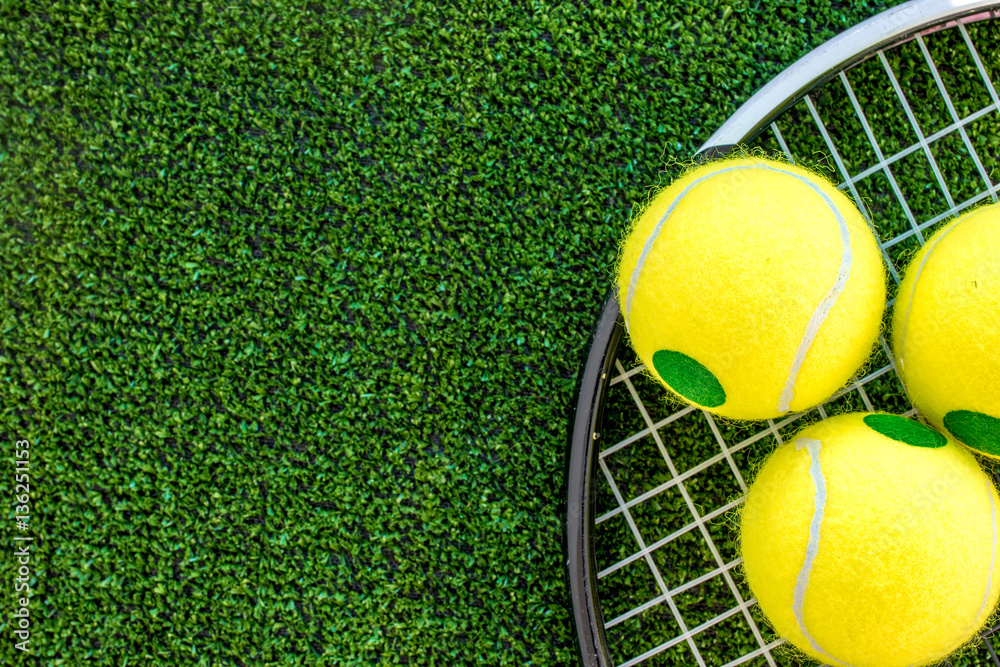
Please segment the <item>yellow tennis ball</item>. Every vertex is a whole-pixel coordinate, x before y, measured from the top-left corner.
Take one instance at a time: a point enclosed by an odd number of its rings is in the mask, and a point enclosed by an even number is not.
[[[936,663],[974,637],[988,619],[1000,593],[1000,571],[997,560],[997,509],[1000,499],[990,480],[967,450],[926,425],[894,415],[856,413],[832,418],[805,428],[794,440],[779,447],[761,468],[749,490],[741,518],[741,547],[746,578],[762,610],[779,635],[822,664],[858,667],[907,667]]]
[[[885,301],[885,274],[876,238],[854,204],[825,179],[794,165],[758,158],[744,158],[707,163],[686,173],[657,195],[635,220],[620,250],[616,286],[631,345],[652,375],[684,400],[723,416],[741,419],[763,419],[809,408],[827,399],[850,379],[870,354],[880,328]]]
[[[951,222],[931,236],[910,263],[901,282],[892,318],[892,337],[898,372],[915,407],[931,424],[948,431],[959,441],[991,457],[1000,457],[1000,204],[978,209]]]

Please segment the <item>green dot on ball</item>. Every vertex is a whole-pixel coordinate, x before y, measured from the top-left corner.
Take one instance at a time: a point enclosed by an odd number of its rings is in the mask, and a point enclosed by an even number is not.
[[[880,434],[900,442],[917,447],[936,448],[945,446],[947,442],[946,437],[935,430],[919,422],[895,415],[879,414],[866,415],[863,421],[868,426]]]
[[[973,448],[993,456],[1000,456],[1000,419],[995,417],[974,411],[960,410],[947,413],[944,418],[944,425],[958,440]]]
[[[673,350],[659,350],[653,356],[653,366],[661,378],[676,392],[693,403],[710,408],[720,406],[726,402],[726,394],[720,382],[705,366],[689,356]]]

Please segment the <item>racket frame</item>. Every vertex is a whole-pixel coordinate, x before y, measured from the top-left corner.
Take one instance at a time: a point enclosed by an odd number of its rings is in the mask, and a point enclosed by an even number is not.
[[[603,616],[597,593],[597,566],[590,540],[594,530],[597,494],[593,481],[599,450],[604,405],[613,373],[617,350],[625,333],[616,291],[612,288],[603,305],[579,382],[566,468],[567,507],[564,539],[567,555],[566,563],[578,646],[584,667],[607,667],[613,664],[607,649]],[[995,0],[910,0],[846,30],[814,49],[784,70],[745,102],[698,150],[696,158],[710,159],[722,156],[758,135],[779,116],[815,89],[884,49],[951,27],[960,19],[966,24],[982,20],[1000,20],[1000,3]]]

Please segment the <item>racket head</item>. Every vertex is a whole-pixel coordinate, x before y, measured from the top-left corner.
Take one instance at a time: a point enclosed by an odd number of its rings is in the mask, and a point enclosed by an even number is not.
[[[969,30],[985,24],[1000,41],[1000,3],[915,0],[883,13],[839,35],[790,66],[739,109],[703,146],[698,157],[705,159],[727,155],[735,146],[755,143],[794,160],[811,149],[827,150],[826,162],[834,181],[851,197],[875,209],[875,223],[891,278],[898,285],[902,265],[938,224],[964,209],[986,200],[997,201],[997,184],[991,180],[991,170],[1000,166],[998,151],[984,152],[970,134],[1000,115],[1000,100],[996,92],[1000,68],[990,72]],[[735,461],[740,451],[747,456],[766,441],[780,444],[782,436],[828,414],[824,406],[785,419],[734,430],[691,408],[673,408],[674,413],[657,420],[647,412],[649,390],[635,387],[646,379],[626,343],[617,295],[612,289],[602,307],[579,385],[567,464],[567,565],[576,629],[584,666],[658,664],[656,659],[667,659],[674,647],[686,647],[695,653],[682,664],[707,664],[694,639],[707,628],[674,623],[675,634],[656,638],[646,652],[614,652],[606,627],[633,612],[613,603],[611,618],[605,619],[602,578],[621,563],[599,562],[595,545],[596,523],[656,496],[655,489],[630,498],[608,488],[614,479],[611,458],[645,435],[621,427],[626,419],[608,418],[611,387],[627,387],[642,412],[642,431],[657,432],[656,444],[664,457],[670,458],[671,424],[703,417],[720,448],[714,458],[727,461],[745,493],[745,478]],[[718,577],[734,595],[728,615],[750,626],[751,650],[728,655],[725,664],[796,664],[796,658],[770,631],[743,586],[736,566],[711,544]],[[868,76],[865,68],[885,71],[886,93],[898,97],[903,108],[896,119],[917,133],[909,142],[885,143],[865,112],[866,100],[858,100],[850,78]],[[903,46],[928,63],[930,90],[937,88],[945,118],[922,131],[923,118],[908,99],[903,77],[889,74]],[[938,33],[970,51],[964,57],[967,75],[982,78],[979,99],[969,110],[960,99],[951,99],[944,80],[955,75],[936,66],[928,40]],[[915,415],[901,390],[895,406],[873,405],[864,387],[897,382],[887,341],[883,337],[870,371],[825,404],[832,411],[854,391],[853,409],[886,409]],[[823,105],[813,98],[829,87],[840,88],[838,101],[857,117],[854,130],[875,150],[870,164],[837,150],[836,129],[824,126]],[[929,178],[945,196],[935,205],[917,201],[902,190],[893,173],[906,173],[921,155]],[[977,155],[965,164],[981,182],[970,190],[954,183],[945,149]],[[871,200],[868,188],[876,177],[895,204],[889,226],[879,226],[880,202]],[[655,571],[651,547],[630,518],[631,531],[640,541],[625,560],[633,564],[646,560]],[[636,617],[658,606],[671,608],[664,616],[681,622],[685,613],[665,594],[660,602],[648,597]],[[713,541],[691,501],[687,523],[674,528]],[[989,639],[967,664],[1000,664]],[[783,127],[794,127],[805,119],[815,125],[811,138],[786,138]],[[680,488],[695,468],[672,471]],[[740,502],[732,496],[722,509]],[[991,627],[983,636],[990,637],[999,627]],[[729,430],[740,434],[730,441]]]

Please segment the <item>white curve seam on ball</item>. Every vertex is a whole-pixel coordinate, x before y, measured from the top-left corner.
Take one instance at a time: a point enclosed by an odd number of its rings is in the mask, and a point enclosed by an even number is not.
[[[822,648],[806,627],[804,616],[804,601],[812,568],[819,549],[821,528],[824,516],[827,497],[826,485],[820,461],[821,441],[808,438],[798,438],[794,444],[797,450],[806,448],[810,456],[810,473],[816,489],[814,500],[814,512],[811,520],[809,538],[802,567],[797,576],[793,596],[793,612],[800,630],[814,650],[838,665],[847,665],[834,658]]]
[[[778,402],[778,412],[787,412],[794,397],[794,389],[801,366],[824,321],[845,287],[850,274],[853,258],[848,227],[845,219],[830,197],[815,183],[792,171],[762,164],[755,164],[723,168],[694,180],[674,199],[646,240],[630,279],[625,301],[625,326],[628,331],[633,298],[640,275],[652,247],[669,217],[683,198],[697,185],[712,177],[732,171],[752,169],[763,169],[792,176],[818,193],[836,217],[840,232],[842,247],[841,261],[836,282],[819,303],[811,317],[797,351]]]
[[[853,254],[850,242],[850,235],[846,220],[831,198],[815,184],[805,179],[799,179],[811,186],[824,200],[836,218],[840,232],[842,247],[841,261],[836,281],[817,306],[807,326],[806,331],[799,345],[783,390],[779,397],[778,412],[787,412],[794,397],[794,388],[802,365],[808,352],[828,314],[845,288],[850,275],[853,259]]]
[[[925,254],[917,268],[911,288],[906,311],[904,315],[899,348],[898,352],[900,356],[897,360],[898,367],[902,369],[904,365],[905,349],[905,342],[909,318],[917,285],[925,266],[939,243],[952,231],[962,224],[962,220],[954,224],[935,239]],[[970,215],[966,215],[966,220],[969,216]]]

